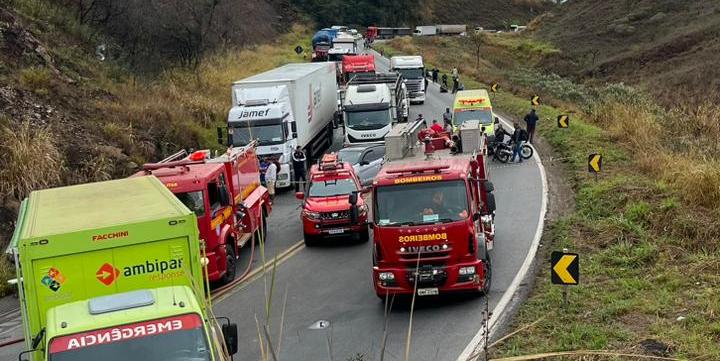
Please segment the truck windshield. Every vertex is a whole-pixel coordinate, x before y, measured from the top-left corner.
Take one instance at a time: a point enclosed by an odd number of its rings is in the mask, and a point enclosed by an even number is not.
[[[417,79],[422,78],[424,77],[423,70],[422,68],[413,68],[409,69],[395,69],[395,71],[400,73],[405,79]]]
[[[451,222],[466,219],[469,213],[465,182],[461,180],[417,183],[378,187],[374,196],[375,209],[375,221],[379,226],[388,225],[406,225],[440,223]]]
[[[204,199],[202,191],[192,191],[194,192],[177,193],[176,197],[199,217],[205,215]]]
[[[277,123],[279,124],[265,125],[258,125],[249,127],[245,125],[231,127],[232,135],[232,146],[243,146],[248,144],[253,140],[257,138],[259,145],[265,145],[282,144],[285,140],[285,128],[283,123]]]
[[[492,124],[493,120],[492,110],[485,109],[477,110],[467,110],[455,111],[454,116],[454,125],[459,126],[466,121],[471,120],[479,120],[481,125],[485,125]]]
[[[322,181],[312,181],[308,190],[308,197],[328,197],[333,196],[348,195],[352,192],[358,190],[355,182],[350,178],[345,178],[343,179],[338,179]]]
[[[345,116],[347,127],[354,130],[373,130],[382,128],[391,123],[391,118],[389,109],[382,109],[380,110],[352,111],[347,111]]]
[[[211,361],[211,356],[201,318],[195,314],[178,316],[102,329],[53,338],[50,342],[48,361],[147,361],[161,360],[172,361]]]
[[[334,44],[333,42],[333,47],[336,48],[341,49],[345,49],[349,51],[350,53],[354,53],[355,51],[355,47],[354,43],[350,42],[345,43],[343,42],[340,43],[336,42]]]

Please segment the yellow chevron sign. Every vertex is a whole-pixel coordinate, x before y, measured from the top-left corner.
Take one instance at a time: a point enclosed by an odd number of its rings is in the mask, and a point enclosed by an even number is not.
[[[570,116],[562,114],[564,115],[559,115],[557,118],[558,127],[561,128],[568,128],[569,126],[569,117]]]
[[[491,91],[494,93],[498,91],[498,89],[499,85],[497,83],[493,83],[491,86]]]
[[[536,106],[540,105],[540,97],[537,95],[533,95],[531,98],[531,105]]]
[[[588,160],[588,172],[593,173],[600,173],[602,170],[602,155],[597,153],[594,153],[589,155]]]
[[[579,284],[579,255],[574,253],[556,252],[551,253],[551,280],[553,284],[566,285],[575,285]]]

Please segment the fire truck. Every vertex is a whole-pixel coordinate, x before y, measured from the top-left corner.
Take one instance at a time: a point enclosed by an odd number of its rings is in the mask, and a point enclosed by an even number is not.
[[[438,133],[423,127],[422,121],[396,125],[386,137],[386,162],[375,179],[372,186],[373,212],[373,282],[377,296],[383,299],[389,295],[409,295],[428,296],[451,292],[488,293],[491,281],[491,261],[489,251],[493,248],[495,201],[486,163],[486,138],[484,127],[477,121],[464,123],[456,134]]]
[[[157,163],[150,163],[143,165],[143,170],[133,176],[154,175],[190,209],[195,213],[201,238],[205,243],[208,276],[211,282],[230,283],[237,275],[237,262],[239,250],[253,237],[257,240],[266,235],[266,219],[272,210],[267,189],[260,184],[259,164],[255,151],[255,141],[243,147],[230,148],[223,154],[210,159],[210,150],[201,150],[190,153],[181,151]]]
[[[351,164],[339,161],[336,153],[325,154],[317,164],[311,167],[308,186],[305,193],[301,192],[296,193],[297,199],[304,200],[301,215],[303,226],[305,244],[310,247],[317,245],[322,239],[352,236],[353,239],[363,242],[369,241],[369,231],[367,222],[368,214],[368,207],[361,195],[370,189],[363,189],[359,180]]]

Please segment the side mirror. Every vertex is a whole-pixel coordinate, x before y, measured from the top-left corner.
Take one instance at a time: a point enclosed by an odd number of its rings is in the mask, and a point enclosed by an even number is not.
[[[365,160],[363,160],[359,162],[359,164],[360,166],[369,165],[369,162]]]
[[[483,124],[483,126],[481,126],[480,131],[481,129],[481,133],[485,133],[486,132],[486,128]]]
[[[484,187],[485,191],[489,193],[494,191],[494,185],[491,181],[485,180],[484,183]]]
[[[356,205],[358,200],[358,194],[357,192],[353,192],[349,194],[349,196],[348,200],[351,205]]]
[[[304,198],[304,192],[296,192],[295,195],[296,199],[301,200],[305,199]]]
[[[487,209],[489,213],[490,214],[494,213],[496,209],[496,205],[495,198],[493,193],[488,193],[487,196]]]
[[[295,121],[294,120],[290,122],[291,128],[291,132],[293,133],[293,137],[295,138],[297,137],[296,132],[297,134],[297,125]]]
[[[230,197],[228,191],[226,187],[221,187],[220,186],[219,191],[220,202],[222,206],[230,206],[231,204]]]
[[[218,127],[216,128],[217,134],[217,140],[218,144],[223,145],[225,145],[224,140],[223,132],[224,134],[224,128],[220,127]]]
[[[230,323],[222,325],[222,331],[224,340],[229,354],[232,355],[236,354],[238,351],[238,329],[237,324]]]

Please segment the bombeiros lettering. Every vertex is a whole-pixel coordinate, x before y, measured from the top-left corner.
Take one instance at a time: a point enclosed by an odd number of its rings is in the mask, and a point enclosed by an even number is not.
[[[413,183],[426,182],[439,181],[443,179],[443,175],[428,175],[424,176],[418,176],[395,179],[393,184],[400,184]]]
[[[447,240],[447,233],[435,233],[433,234],[420,234],[414,235],[400,236],[398,240],[401,243],[419,242],[434,241],[443,240]]]

